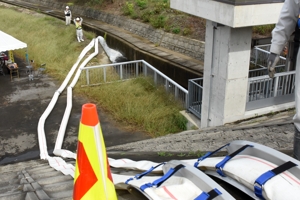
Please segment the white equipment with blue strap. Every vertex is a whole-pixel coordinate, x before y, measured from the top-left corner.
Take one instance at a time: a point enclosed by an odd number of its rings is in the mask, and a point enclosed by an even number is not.
[[[293,200],[300,199],[300,181],[299,176],[300,176],[299,161],[296,160],[273,149],[269,148],[265,146],[245,141],[234,141],[213,152],[214,153],[225,147],[232,148],[228,151],[229,155],[225,157],[210,157],[211,153],[200,158],[198,160],[194,165],[206,173],[215,176],[239,188],[243,191],[250,191],[252,194],[245,192],[255,199],[265,199],[280,200],[284,199]]]
[[[126,183],[128,186],[133,187],[146,197],[152,200],[167,200],[171,199],[184,200],[208,200],[212,199],[221,200],[229,200],[234,199],[231,195],[218,184],[205,174],[192,166],[180,161],[173,160],[166,163],[162,163],[151,167],[146,171],[129,178],[126,175],[127,179],[125,181],[125,176],[113,174],[113,178],[115,185],[120,185],[121,182]],[[160,176],[149,176],[149,173],[153,173],[154,169],[162,167],[164,173]]]
[[[166,193],[166,191],[172,191],[181,198],[177,192],[188,191],[185,187],[193,188],[189,194],[191,199],[201,198],[207,194],[220,192],[223,194],[214,198],[221,199],[228,193],[216,186],[212,187],[213,184],[207,184],[210,186],[204,189],[203,186],[211,180],[206,174],[217,177],[239,189],[254,199],[265,199],[280,200],[284,199],[293,200],[300,199],[300,162],[293,158],[276,150],[270,148],[263,145],[247,141],[237,140],[223,146],[213,152],[210,152],[197,160],[193,159],[192,160],[172,161],[161,164],[145,160],[141,161],[135,161],[128,159],[118,159],[120,160],[109,159],[109,163],[112,168],[122,168],[141,171],[138,175],[132,176],[113,174],[113,178],[116,188],[126,189],[130,185],[134,187],[148,199],[153,199],[150,195],[156,195],[157,192]],[[212,157],[212,155],[223,149],[226,149],[228,155],[224,157]],[[177,170],[176,166],[180,164],[184,166]],[[170,177],[162,179],[166,174],[170,174]],[[184,192],[182,199],[188,199]],[[164,197],[157,197],[157,199],[164,199]],[[200,172],[206,176],[199,175]],[[172,168],[171,172],[167,172]],[[204,179],[206,183],[202,183]],[[168,188],[165,192],[164,188]]]

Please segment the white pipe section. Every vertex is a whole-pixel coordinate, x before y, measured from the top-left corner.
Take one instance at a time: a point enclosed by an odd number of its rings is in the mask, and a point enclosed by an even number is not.
[[[88,46],[85,47],[78,58],[76,62],[73,66],[60,88],[55,92],[53,97],[48,105],[48,106],[42,115],[39,120],[37,129],[38,133],[39,146],[40,150],[40,158],[45,160],[49,158],[47,147],[46,137],[45,136],[45,132],[44,128],[45,122],[47,118],[53,109],[55,105],[60,94],[63,90],[69,81],[73,74],[79,63],[88,51],[93,47],[94,43],[94,39],[93,39]]]
[[[65,151],[68,151],[66,150],[61,150],[62,145],[66,129],[70,115],[72,107],[72,90],[78,81],[79,78],[82,71],[82,68],[94,57],[98,54],[98,43],[96,39],[95,41],[95,52],[90,55],[89,56],[88,58],[84,60],[78,69],[74,78],[73,79],[73,80],[67,89],[67,105],[65,111],[60,127],[55,145],[54,151],[53,153],[58,156],[66,157],[70,158],[69,155],[72,155],[71,159],[72,158],[74,157],[74,153],[70,152],[69,154],[61,154]],[[76,155],[75,158],[76,160]]]
[[[70,151],[62,149],[61,148],[65,133],[66,127],[68,122],[72,107],[72,90],[76,83],[77,83],[80,76],[81,72],[84,67],[92,58],[98,54],[98,40],[101,44],[112,63],[115,62],[116,58],[123,55],[116,51],[109,48],[108,47],[103,37],[99,36],[98,39],[93,39],[83,50],[75,63],[69,72],[59,89],[56,91],[47,108],[40,118],[38,125],[38,135],[40,151],[40,155],[41,159],[47,159],[51,167],[61,172],[66,175],[70,175],[74,178],[75,167],[71,164],[67,164],[62,158],[58,157],[50,157],[48,154],[46,139],[45,135],[44,126],[46,119],[49,115],[53,109],[56,103],[59,96],[63,91],[69,81],[73,75],[79,63],[89,50],[95,45],[95,52],[82,62],[73,80],[67,89],[67,105],[65,111],[58,134],[57,139],[55,145],[54,154],[66,158],[71,158],[76,159],[76,154]]]
[[[104,38],[100,36],[98,36],[98,39],[104,50],[112,63],[115,63],[117,58],[119,57],[123,57],[123,55],[119,52],[113,49],[109,48]]]
[[[60,171],[65,175],[70,175],[74,178],[75,171],[75,167],[71,164],[67,164],[62,158],[58,157],[48,157],[48,162],[51,167],[58,171]]]

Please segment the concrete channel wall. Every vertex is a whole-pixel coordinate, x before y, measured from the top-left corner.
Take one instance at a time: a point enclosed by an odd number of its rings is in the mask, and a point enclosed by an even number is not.
[[[195,59],[203,61],[204,59],[205,43],[202,41],[196,40],[165,32],[159,29],[156,29],[149,25],[133,20],[121,16],[117,16],[90,8],[86,8],[81,6],[72,5],[74,6],[70,6],[71,11],[87,17],[102,21],[106,23],[123,29],[142,37],[147,39],[156,45],[166,48],[173,51],[178,52]],[[65,3],[61,3],[51,0],[27,0],[25,1],[48,6],[46,7],[52,8],[64,10],[66,5]]]

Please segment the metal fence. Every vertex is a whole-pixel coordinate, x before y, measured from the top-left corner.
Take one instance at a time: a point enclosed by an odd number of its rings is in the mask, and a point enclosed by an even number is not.
[[[268,75],[268,71],[267,67],[263,67],[257,66],[260,68],[249,70],[248,77],[249,78],[260,76]],[[281,73],[286,71],[286,67],[282,65],[280,66],[276,66],[275,69],[276,73]]]
[[[82,73],[81,73],[79,82],[82,87],[87,86],[92,86],[119,81],[123,81],[135,78],[142,76],[146,77],[150,77],[153,81],[155,85],[159,86],[163,86],[167,92],[173,95],[175,99],[181,103],[186,110],[188,106],[187,98],[188,100],[188,90],[187,90],[165,75],[144,60],[138,60],[136,61],[125,62],[119,63],[110,64],[95,66],[93,66],[82,68]]]
[[[188,89],[189,93],[188,100],[188,111],[192,113],[200,119],[201,117],[201,113],[202,107],[201,109],[202,104],[203,86],[203,78],[198,78],[194,79],[189,79],[188,84]]]
[[[119,81],[123,81],[142,76],[145,77],[150,77],[153,81],[155,85],[159,85],[164,87],[166,91],[173,95],[175,99],[182,103],[183,107],[199,118],[201,118],[203,87],[203,78],[190,79],[188,83],[188,90],[187,90],[159,71],[148,63],[142,60],[128,62],[118,63],[87,67],[83,68],[80,78],[80,82],[81,86],[92,86]],[[246,110],[251,110],[268,106],[294,101],[294,93],[295,71],[287,72],[280,72],[282,66],[277,66],[276,69],[277,72],[272,80],[267,74],[266,68],[262,67],[258,69],[250,70],[249,73],[247,97]]]
[[[289,102],[294,101],[294,97],[295,71],[291,71],[289,72],[277,73],[272,80],[268,75],[249,78],[248,81],[247,97],[246,110],[251,110],[268,106],[285,103]]]
[[[260,45],[256,46],[252,49],[250,59],[250,63],[254,65],[256,67],[267,68],[267,60],[270,53],[270,44],[266,45]],[[286,58],[281,55],[280,58],[279,62],[277,63],[277,67],[285,67],[286,63]],[[284,70],[280,72],[287,71],[285,70]]]

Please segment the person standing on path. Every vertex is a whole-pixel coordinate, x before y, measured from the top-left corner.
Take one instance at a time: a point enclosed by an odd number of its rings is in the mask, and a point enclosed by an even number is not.
[[[70,25],[72,17],[72,14],[70,8],[69,10],[69,6],[66,6],[66,8],[64,12],[65,16],[65,19],[66,25]]]
[[[83,38],[82,23],[83,19],[80,17],[76,17],[78,18],[74,19],[75,26],[76,28],[76,33],[78,42],[84,41]]]
[[[272,38],[271,43],[270,54],[267,61],[268,70],[270,78],[273,78],[275,73],[275,67],[279,60],[279,56],[285,46],[286,43],[289,39],[292,34],[295,30],[296,25],[299,19],[300,0],[285,0],[280,14],[279,19],[275,27],[272,32]],[[293,118],[294,125],[295,127],[293,152],[294,156],[297,160],[300,160],[300,67],[296,67],[295,82],[295,99],[296,113]],[[300,54],[297,52],[297,58],[296,65],[300,65]]]

